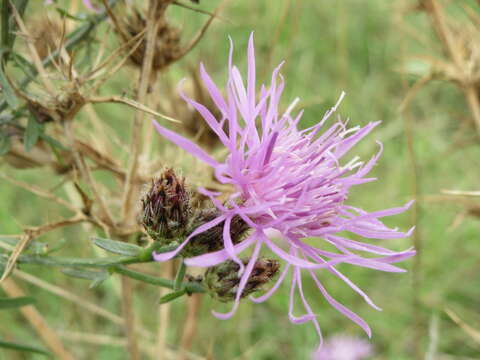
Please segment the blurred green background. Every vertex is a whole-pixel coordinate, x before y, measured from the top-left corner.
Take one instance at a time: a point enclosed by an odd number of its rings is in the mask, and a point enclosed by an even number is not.
[[[428,195],[438,195],[442,189],[479,190],[480,144],[472,128],[463,124],[471,116],[462,94],[453,85],[439,81],[431,82],[416,95],[403,115],[398,108],[418,76],[405,74],[415,55],[442,56],[438,41],[433,34],[428,18],[422,13],[405,10],[416,5],[414,1],[355,0],[319,1],[272,0],[268,1],[227,1],[221,13],[221,19],[214,22],[205,37],[191,54],[171,67],[165,77],[174,84],[181,78],[190,76],[189,68],[203,61],[218,84],[225,84],[229,34],[235,42],[235,62],[244,70],[246,59],[246,45],[249,33],[255,31],[256,56],[259,76],[268,82],[272,68],[285,59],[283,71],[286,87],[282,103],[285,108],[297,95],[301,99],[299,107],[305,109],[302,126],[315,123],[336,100],[343,89],[347,94],[338,112],[343,117],[349,117],[351,127],[382,119],[382,124],[351,153],[367,158],[377,150],[376,140],[383,142],[385,150],[373,173],[378,181],[357,187],[350,195],[349,204],[371,211],[402,205],[413,197],[413,174],[405,130],[409,120],[413,130],[413,144],[418,166],[418,193],[417,236],[422,245],[416,276],[419,282],[415,291],[413,285],[412,259],[402,265],[410,271],[404,274],[391,274],[345,265],[339,268],[372,297],[383,312],[375,311],[341,281],[326,273],[319,275],[328,291],[338,300],[363,317],[372,327],[376,359],[408,360],[414,358],[414,345],[417,340],[424,355],[432,341],[432,333],[438,337],[437,351],[438,359],[480,359],[480,346],[446,315],[444,308],[452,309],[472,326],[480,330],[479,241],[479,218],[467,217],[457,228],[451,226],[458,214],[464,210],[462,203],[430,201]],[[288,320],[288,286],[283,286],[274,297],[260,306],[244,301],[234,318],[222,322],[209,313],[213,309],[224,311],[225,307],[204,296],[199,316],[192,351],[212,359],[309,359],[319,340],[311,324],[293,325]],[[121,328],[37,287],[21,282],[25,290],[37,299],[37,308],[59,333],[78,332],[122,337]],[[24,225],[39,225],[60,215],[56,207],[0,180],[0,234],[18,234]],[[71,291],[116,313],[120,310],[118,278],[113,277],[98,288],[90,290],[87,282],[67,277],[58,270],[22,265],[23,270]],[[304,282],[310,303],[318,316],[325,338],[340,333],[367,338],[358,327],[329,306],[307,277]],[[157,327],[158,287],[136,284],[134,295],[135,310],[144,327],[155,332]],[[73,256],[100,256],[92,250],[88,234],[78,226],[40,238],[42,242],[53,243],[65,238],[68,244],[61,253]],[[64,344],[81,359],[127,359],[124,347],[74,341],[67,337]],[[0,315],[0,336],[30,343],[40,343],[18,311],[3,311]],[[127,138],[133,112],[121,106],[103,105],[96,107],[100,116]],[[182,39],[188,40],[208,17],[176,6],[169,10],[174,22],[182,29]],[[0,171],[49,189],[59,181],[46,170],[15,171],[3,163]],[[179,341],[185,316],[185,298],[173,302],[168,341],[174,347]],[[127,67],[101,91],[106,94],[131,92],[131,82],[138,75]],[[411,211],[385,221],[406,231],[415,222]],[[36,359],[36,356],[0,350],[0,359]],[[411,239],[387,241],[391,249],[405,249],[413,245]],[[44,14],[42,6],[34,3],[27,11],[26,19]],[[188,179],[191,165],[171,160]],[[213,11],[219,1],[202,1],[198,7]],[[415,35],[404,30],[407,26]]]

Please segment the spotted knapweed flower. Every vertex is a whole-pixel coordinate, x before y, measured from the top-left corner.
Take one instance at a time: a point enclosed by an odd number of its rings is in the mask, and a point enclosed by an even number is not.
[[[365,360],[373,355],[373,346],[367,341],[346,335],[336,335],[326,340],[322,348],[315,352],[312,357],[312,360]]]
[[[316,271],[322,269],[340,278],[372,306],[378,308],[365,293],[336,268],[336,264],[345,263],[387,272],[400,272],[405,271],[391,264],[407,259],[416,253],[412,250],[397,252],[363,241],[350,239],[341,233],[348,232],[370,239],[407,238],[413,230],[404,232],[386,227],[379,219],[405,211],[410,205],[370,213],[347,204],[349,189],[353,186],[376,180],[366,176],[378,160],[383,146],[379,143],[379,152],[366,162],[361,162],[357,156],[344,161],[350,149],[371,132],[380,122],[373,122],[363,127],[347,128],[347,122],[336,120],[330,127],[326,127],[327,120],[337,108],[344,94],[333,108],[326,112],[317,125],[301,130],[297,127],[303,112],[295,116],[290,115],[297,100],[281,114],[279,110],[280,97],[284,88],[284,80],[280,74],[281,64],[273,71],[270,86],[262,85],[257,93],[256,84],[253,33],[248,44],[248,61],[247,80],[245,85],[238,68],[232,65],[233,43],[230,50],[227,82],[224,97],[205,70],[204,65],[199,66],[201,77],[221,116],[217,120],[205,106],[181,94],[184,99],[199,112],[229,152],[224,161],[217,161],[194,143],[155,122],[155,127],[160,134],[213,168],[217,180],[224,184],[231,184],[235,190],[226,202],[221,202],[217,194],[200,187],[199,191],[208,196],[219,210],[219,216],[197,227],[174,252],[153,255],[157,261],[164,261],[176,256],[192,237],[222,223],[224,249],[184,260],[187,265],[208,267],[233,259],[239,266],[240,279],[232,310],[225,314],[213,312],[217,317],[226,319],[234,314],[255,263],[263,247],[267,247],[283,261],[284,267],[274,286],[261,297],[249,297],[255,302],[262,302],[269,298],[286,279],[287,273],[291,271],[289,317],[293,323],[313,322],[320,336],[320,328],[315,315],[304,294],[302,286],[302,270],[311,276],[322,294],[331,305],[363,328],[370,337],[371,331],[366,322],[333,298],[318,278]],[[232,219],[239,216],[251,227],[251,234],[238,244],[232,242],[230,230]],[[298,317],[293,314],[294,296],[298,292],[306,314]],[[254,247],[249,262],[245,265],[237,255],[249,247]],[[279,236],[275,240],[269,235],[273,232]]]
[[[85,6],[90,10],[97,12],[101,11],[98,9],[92,4],[91,0],[82,0]],[[45,5],[51,5],[53,2],[53,0],[45,0]]]

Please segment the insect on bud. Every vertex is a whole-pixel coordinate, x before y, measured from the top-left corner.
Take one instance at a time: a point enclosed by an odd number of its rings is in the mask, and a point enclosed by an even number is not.
[[[236,262],[229,260],[216,266],[209,268],[205,275],[205,284],[211,296],[222,302],[234,301],[240,280],[238,273],[240,267]],[[241,295],[241,299],[256,291],[261,290],[262,286],[270,282],[277,274],[280,267],[278,260],[262,258],[256,261],[246,285]],[[245,265],[248,263],[248,260],[242,260]]]
[[[185,234],[191,211],[190,206],[190,195],[185,186],[185,179],[177,177],[173,169],[166,169],[159,178],[152,180],[151,187],[142,200],[143,210],[142,224],[153,239],[169,243],[168,239],[173,239],[181,236]]]

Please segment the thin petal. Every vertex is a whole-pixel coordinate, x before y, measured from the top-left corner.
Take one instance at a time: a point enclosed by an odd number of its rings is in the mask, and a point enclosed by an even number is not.
[[[178,254],[187,244],[191,238],[217,225],[225,220],[225,216],[222,215],[200,226],[193,231],[174,251],[162,253],[153,253],[154,260],[161,262],[169,260]]]
[[[219,165],[217,161],[216,161],[197,145],[185,138],[177,134],[176,133],[161,126],[157,121],[153,120],[152,122],[158,132],[163,136],[185,150],[212,167],[215,167]]]

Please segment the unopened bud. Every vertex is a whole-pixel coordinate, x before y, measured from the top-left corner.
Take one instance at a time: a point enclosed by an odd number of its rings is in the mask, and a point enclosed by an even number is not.
[[[143,205],[143,214],[142,223],[149,234],[154,240],[163,241],[181,236],[185,234],[187,230],[187,225],[191,214],[190,203],[190,196],[185,186],[185,180],[176,176],[175,172],[171,169],[166,169],[159,178],[152,180],[152,184],[150,189],[146,194],[142,201]]]
[[[237,293],[240,280],[238,273],[240,266],[232,260],[228,260],[216,266],[209,268],[205,275],[205,284],[208,289],[211,296],[222,302],[226,302],[234,300]],[[270,282],[277,274],[280,267],[278,260],[262,258],[256,261],[241,296],[242,299],[254,292],[262,289],[262,286]],[[246,260],[242,260],[245,265],[249,262]]]

